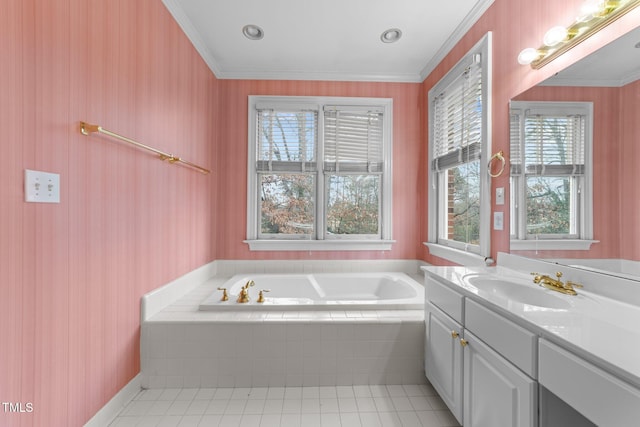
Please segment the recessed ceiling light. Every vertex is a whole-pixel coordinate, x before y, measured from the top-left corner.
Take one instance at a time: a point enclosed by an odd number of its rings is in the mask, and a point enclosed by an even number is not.
[[[256,25],[251,24],[243,27],[242,31],[245,37],[246,37],[251,40],[259,40],[263,38],[264,36],[264,32],[260,27]]]
[[[397,41],[401,38],[402,34],[402,31],[396,28],[392,28],[383,32],[381,36],[381,41],[385,43],[392,43]]]

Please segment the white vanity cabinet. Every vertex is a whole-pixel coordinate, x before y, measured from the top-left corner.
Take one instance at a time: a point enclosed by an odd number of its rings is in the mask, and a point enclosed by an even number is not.
[[[426,325],[425,372],[431,383],[457,420],[462,423],[463,352],[463,348],[458,341],[462,338],[463,330],[461,325],[442,312],[432,304],[426,303],[431,306],[427,308],[425,313]]]
[[[540,339],[540,356],[539,360],[540,384],[553,393],[597,425],[601,426],[624,427],[640,425],[640,390],[619,379],[580,357],[544,339]]]
[[[533,427],[537,425],[537,381],[530,376],[536,374],[536,336],[472,301],[427,275],[426,280],[426,331],[425,370],[427,377],[458,421],[466,427],[478,426],[507,427]],[[508,357],[516,359],[515,365]]]

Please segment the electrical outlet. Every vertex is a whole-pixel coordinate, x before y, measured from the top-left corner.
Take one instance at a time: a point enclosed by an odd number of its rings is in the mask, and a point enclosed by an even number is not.
[[[504,226],[504,222],[503,224],[504,219],[503,212],[494,212],[494,230],[503,230]]]
[[[51,203],[60,203],[60,175],[58,174],[25,169],[25,201],[28,202]]]

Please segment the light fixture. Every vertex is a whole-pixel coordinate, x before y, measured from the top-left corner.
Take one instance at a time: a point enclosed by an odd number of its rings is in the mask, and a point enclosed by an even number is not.
[[[247,25],[245,25],[242,30],[242,32],[244,36],[251,40],[259,40],[263,38],[264,36],[264,31],[259,26],[251,24]]]
[[[382,33],[381,38],[380,36],[382,42],[387,43],[392,43],[396,42],[400,39],[402,35],[402,31],[396,28],[392,28],[387,30]]]
[[[518,63],[525,65],[530,64],[532,68],[537,69],[542,67],[601,29],[640,5],[640,0],[588,0],[581,6],[580,14],[569,27],[555,26],[546,32],[543,39],[543,45],[537,49],[531,48],[524,49],[518,56]]]

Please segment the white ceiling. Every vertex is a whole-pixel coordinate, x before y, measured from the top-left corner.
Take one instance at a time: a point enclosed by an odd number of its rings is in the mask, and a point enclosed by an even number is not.
[[[541,84],[547,86],[586,86],[609,87],[621,87],[636,80],[640,79],[640,47],[635,47],[640,41],[640,26],[634,30],[621,37],[548,79]]]
[[[493,0],[314,0],[162,0],[216,76],[223,79],[268,79],[422,82],[457,42],[493,2]],[[263,40],[251,41],[243,36],[242,29],[247,24],[259,25],[265,32]],[[399,28],[403,34],[397,43],[383,44],[380,39],[382,32],[391,28]]]

